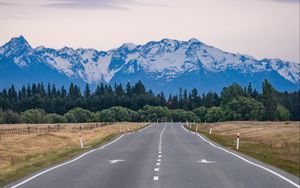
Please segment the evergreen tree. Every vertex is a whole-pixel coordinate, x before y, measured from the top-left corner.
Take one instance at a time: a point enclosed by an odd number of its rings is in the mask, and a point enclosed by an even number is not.
[[[271,121],[275,120],[275,116],[277,105],[277,100],[276,96],[275,91],[270,83],[266,80],[264,80],[262,89],[263,93],[262,95],[263,99],[263,104],[265,108],[265,119],[267,120],[271,120]]]
[[[84,93],[85,98],[87,98],[91,96],[91,91],[89,85],[90,84],[86,84],[85,88]]]

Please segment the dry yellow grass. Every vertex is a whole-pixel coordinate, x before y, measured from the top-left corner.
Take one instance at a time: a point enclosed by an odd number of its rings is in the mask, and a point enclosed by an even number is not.
[[[61,131],[57,132],[45,133],[40,134],[36,133],[33,133],[29,135],[19,135],[7,138],[2,138],[0,141],[0,186],[2,178],[2,182],[6,182],[6,174],[12,173],[31,161],[37,162],[38,160],[51,153],[58,153],[62,150],[67,151],[68,149],[71,150],[75,148],[80,148],[79,139],[79,129],[74,129],[75,125],[77,127],[81,125],[86,126],[90,124],[61,124]],[[123,132],[132,131],[146,125],[145,123],[117,123],[100,127],[90,130],[82,130],[83,141],[86,146],[96,141],[102,140],[110,135],[115,135],[120,133],[120,129]],[[26,127],[29,125],[23,124],[18,125],[0,125],[0,129],[11,128],[15,128]],[[49,125],[31,125],[29,126],[35,126],[46,127]],[[11,159],[14,157],[14,160]]]
[[[231,122],[213,123],[213,132],[216,134],[230,136],[234,139],[239,131],[240,135],[241,141],[244,141],[269,145],[273,148],[282,149],[289,152],[289,157],[295,161],[299,161],[299,157],[295,154],[299,154],[300,126],[299,122],[249,122],[237,121],[239,122]]]
[[[199,126],[200,131],[210,138],[224,145],[234,149],[235,147],[236,133],[240,133],[240,151],[250,155],[271,164],[286,170],[298,176],[299,176],[299,167],[300,161],[299,157],[300,139],[300,122],[268,122],[246,121],[238,121],[234,122],[225,122],[213,123],[213,128],[212,135],[208,135],[210,124],[206,124],[206,126]]]

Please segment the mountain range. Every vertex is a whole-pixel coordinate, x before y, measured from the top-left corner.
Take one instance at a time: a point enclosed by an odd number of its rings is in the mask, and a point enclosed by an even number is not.
[[[300,64],[278,59],[265,59],[259,60],[247,55],[229,53],[203,43],[196,39],[191,39],[188,41],[182,41],[167,39],[163,39],[160,41],[152,41],[142,45],[137,45],[130,43],[126,43],[119,47],[108,51],[100,51],[93,49],[84,49],[82,48],[74,49],[67,47],[60,49],[49,48],[42,46],[32,48],[23,36],[19,36],[11,39],[9,42],[0,47],[0,88],[3,89],[13,85],[18,88],[29,83],[48,82],[67,86],[72,82],[83,86],[87,83],[94,87],[98,84],[103,83],[113,84],[118,83],[127,84],[128,82],[134,83],[140,80],[144,83],[147,88],[155,92],[163,91],[168,94],[173,93],[177,93],[180,87],[190,90],[195,87],[201,92],[207,92],[209,91],[220,92],[223,87],[235,82],[243,86],[248,85],[250,81],[253,87],[259,90],[264,79],[268,79],[275,88],[281,91],[285,90],[290,91],[294,91],[299,89],[300,77]]]

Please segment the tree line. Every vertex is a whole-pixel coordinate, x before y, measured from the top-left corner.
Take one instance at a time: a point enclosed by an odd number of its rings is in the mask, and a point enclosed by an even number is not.
[[[101,84],[96,87],[95,91],[92,91],[87,83],[82,93],[80,86],[71,83],[68,89],[63,86],[59,89],[53,84],[46,84],[40,83],[24,86],[19,91],[13,86],[0,92],[0,123],[17,123],[21,122],[30,123],[53,123],[107,121],[155,121],[159,119],[178,121],[205,121],[210,122],[234,120],[300,120],[300,103],[299,105],[300,90],[293,92],[280,92],[275,90],[269,82],[265,80],[262,85],[262,92],[253,89],[251,83],[246,87],[242,88],[240,85],[235,83],[227,87],[224,87],[220,94],[211,92],[199,94],[196,88],[189,92],[180,88],[178,94],[165,97],[164,93],[155,94],[150,90],[146,90],[142,82],[140,81],[133,85],[129,83],[124,87],[120,84],[111,85]]]

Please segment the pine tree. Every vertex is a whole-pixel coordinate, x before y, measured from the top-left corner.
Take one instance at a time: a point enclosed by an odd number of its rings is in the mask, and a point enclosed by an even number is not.
[[[131,97],[132,95],[132,88],[130,82],[128,82],[126,86],[126,93],[128,97]]]
[[[265,108],[265,118],[266,120],[270,120],[272,121],[276,119],[275,114],[277,106],[277,100],[276,96],[275,91],[270,83],[265,79],[263,83],[263,88],[262,86],[263,94],[263,104]]]
[[[250,82],[247,89],[248,96],[251,96],[252,98],[253,92],[252,86],[251,82]]]
[[[87,82],[85,88],[84,93],[84,97],[87,98],[91,96],[91,91],[88,83]]]

